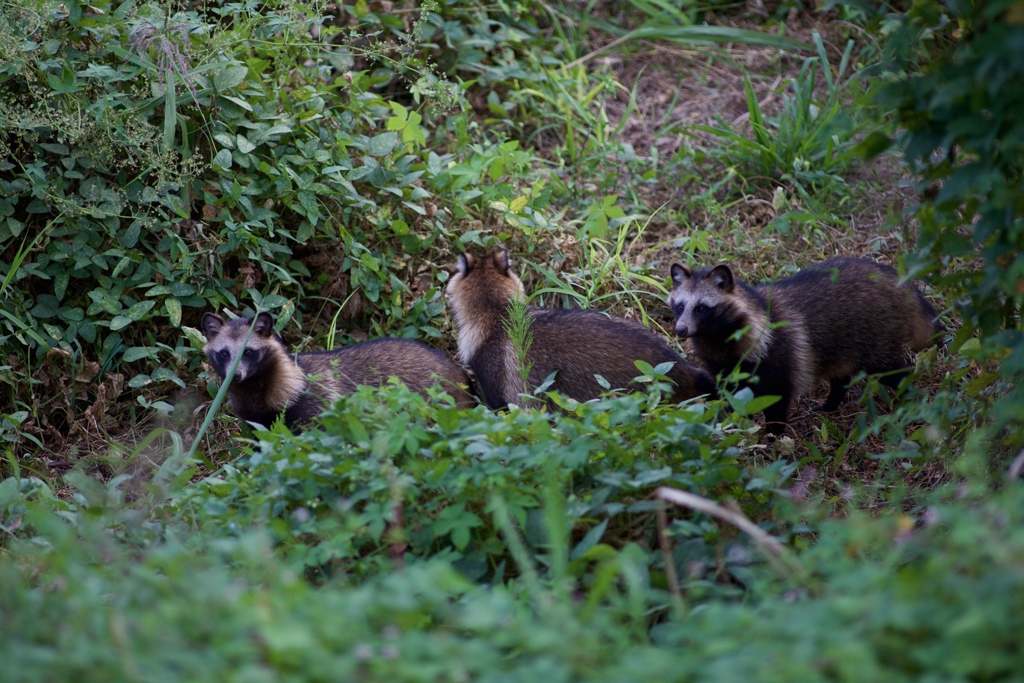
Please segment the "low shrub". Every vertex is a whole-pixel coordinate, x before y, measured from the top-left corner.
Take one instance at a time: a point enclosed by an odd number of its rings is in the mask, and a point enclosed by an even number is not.
[[[294,437],[284,428],[259,433],[252,452],[188,492],[178,506],[190,524],[209,525],[239,533],[254,526],[266,527],[294,567],[322,577],[347,576],[356,579],[428,558],[444,557],[470,579],[498,583],[517,571],[514,549],[498,518],[506,514],[528,549],[530,562],[549,569],[554,561],[568,562],[574,577],[591,582],[595,563],[624,547],[639,543],[658,584],[666,586],[656,531],[654,489],[661,484],[755,503],[755,492],[747,490],[748,476],[737,459],[745,431],[719,426],[703,404],[653,407],[648,397],[620,396],[592,403],[572,403],[556,415],[527,409],[496,413],[480,407],[468,412],[430,401],[399,386],[377,396],[368,388],[340,400],[318,420],[319,427]],[[700,558],[714,574],[710,559],[723,536],[713,523],[681,519],[674,531],[695,542],[683,544],[694,556],[679,555],[680,563]],[[556,507],[558,539],[549,538],[544,510]],[[553,548],[570,542],[570,557],[556,558]]]

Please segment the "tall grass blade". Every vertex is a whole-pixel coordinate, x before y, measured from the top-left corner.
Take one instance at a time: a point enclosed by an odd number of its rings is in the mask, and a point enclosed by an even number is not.
[[[173,147],[175,131],[178,118],[177,112],[175,78],[173,70],[167,70],[165,74],[165,103],[163,129],[163,140],[165,150],[170,151]]]
[[[594,21],[595,25],[611,34],[631,40],[661,40],[681,45],[700,45],[734,43],[763,46],[795,51],[809,50],[811,46],[803,42],[790,38],[758,31],[728,27],[696,25],[690,26],[648,26],[629,31],[607,23]]]
[[[819,33],[815,32],[812,37],[815,46],[822,72],[824,75],[829,95],[835,92],[835,84],[832,77],[830,64],[828,58],[823,42]]]
[[[203,422],[195,437],[186,458],[189,462],[195,457],[195,453],[203,437],[211,424],[224,400],[239,363],[242,357],[240,352],[230,366],[212,403],[206,414]],[[246,347],[253,331],[259,311],[252,317],[252,320],[242,344],[242,348]]]

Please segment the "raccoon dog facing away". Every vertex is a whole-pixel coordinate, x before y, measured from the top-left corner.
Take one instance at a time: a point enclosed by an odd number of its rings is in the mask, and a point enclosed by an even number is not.
[[[411,390],[424,394],[428,387],[439,384],[452,396],[459,407],[470,407],[476,403],[465,388],[469,383],[465,372],[445,354],[416,341],[396,338],[379,339],[325,351],[290,354],[281,338],[275,333],[273,317],[264,311],[253,318],[239,318],[226,322],[218,315],[206,312],[202,319],[202,329],[208,341],[203,351],[222,380],[236,358],[242,355],[228,390],[229,401],[235,414],[241,419],[269,425],[283,412],[285,424],[291,428],[304,424],[318,414],[327,402],[351,393],[361,384],[380,386],[391,376],[397,377]],[[243,347],[250,325],[254,326],[248,341]]]
[[[475,374],[479,393],[489,408],[500,409],[519,401],[518,394],[542,384],[551,373],[556,373],[551,388],[579,401],[595,399],[605,390],[594,375],[601,375],[615,388],[628,387],[640,373],[633,362],[641,359],[654,366],[666,362],[676,363],[666,375],[676,383],[673,400],[679,401],[715,391],[714,382],[708,373],[684,361],[663,339],[640,324],[592,310],[529,308],[531,342],[525,361],[531,367],[528,378],[529,387],[524,388],[513,343],[505,330],[510,302],[525,297],[521,280],[511,271],[508,253],[503,251],[489,257],[460,256],[456,271],[447,288],[457,328],[459,353],[462,360]]]
[[[671,268],[673,288],[668,301],[676,319],[675,332],[687,340],[695,359],[714,374],[731,371],[737,366],[757,379],[749,384],[758,395],[779,395],[781,400],[764,411],[770,432],[780,433],[795,400],[822,378],[830,382],[830,393],[820,410],[834,410],[843,399],[852,376],[859,372],[888,374],[880,381],[895,388],[910,369],[907,350],[916,352],[932,344],[938,331],[937,313],[912,284],[899,284],[896,270],[867,259],[835,258],[812,265],[780,281],[752,286],[737,280],[726,264],[695,271],[675,263]]]

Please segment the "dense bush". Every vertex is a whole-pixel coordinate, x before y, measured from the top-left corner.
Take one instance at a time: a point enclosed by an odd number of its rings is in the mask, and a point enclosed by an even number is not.
[[[913,214],[920,223],[916,265],[948,290],[962,323],[952,348],[981,361],[997,361],[1003,397],[991,414],[1012,449],[1020,448],[1024,411],[1024,336],[1021,317],[1024,294],[1024,195],[1020,190],[1024,177],[1024,134],[1019,115],[1024,99],[1024,19],[1019,2],[1003,0],[995,2],[917,3],[901,20],[890,44],[895,67],[903,69],[882,92],[882,101],[893,108],[903,129],[896,142],[915,172],[922,178],[922,199]],[[976,393],[997,378],[988,367],[973,387]],[[927,61],[927,68],[914,69],[919,61]],[[914,47],[926,46],[924,55]]]
[[[142,515],[116,517],[99,502],[59,503],[37,482],[9,479],[0,484],[0,521],[7,532],[6,548],[20,560],[0,562],[1,651],[7,680],[297,680],[529,680],[836,681],[1017,680],[1024,594],[1024,492],[1018,483],[993,496],[980,489],[934,499],[914,515],[881,516],[862,513],[821,525],[817,544],[801,556],[805,577],[762,580],[758,601],[683,605],[661,614],[649,637],[647,605],[654,590],[645,577],[644,554],[621,550],[610,570],[589,586],[572,576],[571,565],[551,564],[539,579],[528,559],[516,567],[517,577],[489,586],[472,585],[442,557],[375,575],[357,586],[338,578],[315,588],[299,577],[263,534],[251,530],[234,537],[170,522],[162,524],[164,542],[128,547],[117,537],[152,538],[155,526]],[[547,546],[551,556],[571,554],[565,536]]]
[[[320,20],[304,17],[302,6],[235,3],[171,15],[151,4],[98,12],[81,3],[52,13],[43,2],[13,5],[0,21],[0,233],[2,273],[0,339],[11,368],[28,376],[51,347],[70,359],[60,369],[92,381],[69,397],[66,420],[23,400],[22,383],[9,380],[10,397],[3,409],[16,433],[41,434],[51,426],[67,436],[89,405],[101,398],[154,383],[177,382],[197,371],[194,327],[202,310],[224,306],[239,312],[250,306],[315,323],[325,305],[296,307],[294,299],[321,297],[357,332],[434,338],[440,335],[439,269],[449,266],[453,250],[480,239],[459,229],[453,218],[475,217],[494,200],[510,202],[519,194],[509,175],[522,171],[527,156],[498,130],[492,136],[469,124],[469,110],[453,108],[453,86],[422,66],[416,54],[395,61],[398,44],[381,40],[360,48],[349,44],[358,34],[325,27],[318,42],[309,33]],[[459,26],[427,12],[414,27],[424,41],[433,32],[458,32]],[[496,38],[470,55],[480,64],[500,48]],[[370,36],[378,17],[362,13],[359,26]],[[518,211],[542,207],[546,194],[524,200]],[[456,11],[454,19],[483,21],[486,17]],[[413,40],[405,26],[393,27],[403,42]]]
[[[588,573],[617,554],[611,548],[635,544],[646,547],[657,584],[666,587],[656,534],[654,489],[662,484],[753,503],[770,484],[763,478],[750,482],[736,461],[745,434],[734,427],[725,431],[714,424],[715,412],[698,404],[683,408],[663,406],[649,413],[650,401],[628,396],[579,405],[556,417],[528,409],[495,414],[482,407],[467,412],[451,407],[433,407],[423,398],[400,386],[382,397],[367,389],[340,401],[319,420],[322,428],[294,437],[284,429],[261,434],[256,450],[189,492],[181,506],[192,524],[208,524],[237,533],[254,526],[267,526],[295,567],[361,577],[421,558],[445,558],[470,578],[500,583],[514,569],[513,554],[494,517],[499,508],[514,521],[531,551],[531,559],[548,566],[557,559],[549,548],[572,539],[572,574]],[[701,561],[711,570],[719,533],[714,526],[686,522],[678,530],[688,542],[678,562]],[[557,507],[560,539],[546,539],[543,509]],[[774,467],[770,476],[782,481],[788,469]],[[728,565],[738,578],[745,575],[746,567]]]

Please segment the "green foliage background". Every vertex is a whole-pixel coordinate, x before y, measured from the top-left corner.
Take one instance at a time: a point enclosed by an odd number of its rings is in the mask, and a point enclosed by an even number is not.
[[[632,2],[623,13],[601,6],[457,3],[320,5],[314,3],[98,4],[10,0],[0,13],[0,467],[0,655],[4,680],[964,680],[1017,680],[1024,603],[1021,471],[1024,421],[1022,130],[1016,115],[1024,88],[1024,2],[915,3],[907,10],[848,2],[825,8],[857,38],[790,31],[798,3],[770,4],[760,16],[710,5]],[[207,309],[270,310],[301,349],[385,335],[418,338],[454,350],[441,292],[458,252],[501,244],[521,258],[521,271],[543,304],[611,307],[658,326],[668,261],[740,260],[751,274],[782,274],[817,257],[830,233],[850,231],[842,208],[874,199],[855,179],[869,157],[894,147],[921,194],[902,208],[908,243],[893,255],[948,303],[946,348],[921,354],[925,387],[884,408],[871,377],[850,420],[825,417],[803,441],[765,444],[749,416],[760,407],[747,391],[684,406],[663,406],[652,367],[649,392],[580,405],[559,397],[562,412],[461,410],[395,386],[342,399],[300,437],[279,426],[238,438],[228,417],[197,427],[216,390],[202,366],[197,321]],[[687,137],[672,155],[632,147],[623,131],[641,98],[598,61],[598,47],[631,60],[646,40],[735,62],[724,44],[771,47],[783,105],[772,110],[752,68],[741,71],[744,115],[696,125],[651,121],[657,135]],[[667,506],[657,493],[665,485],[723,503],[722,516]],[[725,520],[731,509],[783,543],[781,556]],[[738,219],[738,206],[770,204],[774,219],[762,226]],[[658,195],[676,180],[686,197]]]

